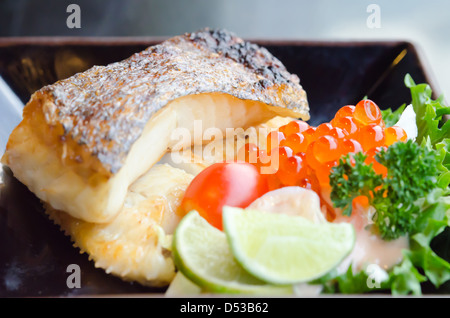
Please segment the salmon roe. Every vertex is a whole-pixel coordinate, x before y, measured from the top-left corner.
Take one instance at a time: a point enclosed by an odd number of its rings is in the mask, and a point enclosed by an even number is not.
[[[367,156],[366,163],[371,163],[378,174],[387,175],[387,168],[377,162],[375,158],[378,152],[397,142],[405,142],[407,138],[406,132],[400,127],[394,126],[386,128],[380,108],[372,101],[367,99],[359,102],[355,105],[346,105],[339,109],[332,120],[327,123],[323,123],[316,127],[312,126],[301,120],[294,120],[267,135],[267,151],[264,163],[265,167],[271,166],[271,174],[267,176],[270,190],[286,186],[299,186],[313,190],[321,196],[322,205],[327,208],[327,215],[329,219],[336,215],[329,203],[329,195],[331,187],[329,183],[329,178],[332,168],[336,166],[342,156],[362,152]],[[241,156],[246,158],[257,158],[255,165],[262,166],[261,160],[264,157],[256,146],[247,144],[241,150]]]

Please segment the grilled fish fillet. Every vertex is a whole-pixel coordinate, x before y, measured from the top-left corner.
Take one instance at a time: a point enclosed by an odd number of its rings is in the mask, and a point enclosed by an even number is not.
[[[134,55],[125,60],[105,66],[95,66],[88,70],[45,87],[34,93],[24,109],[22,121],[11,134],[1,163],[9,166],[16,177],[41,199],[51,205],[55,209],[64,211],[81,220],[97,223],[109,222],[117,216],[125,200],[128,187],[155,164],[175,143],[170,134],[177,128],[184,128],[193,133],[193,125],[196,120],[201,120],[203,129],[214,127],[221,129],[241,127],[245,129],[278,115],[309,120],[309,110],[306,95],[297,76],[289,73],[282,64],[265,49],[245,41],[226,31],[205,29],[198,32],[174,37]],[[201,142],[194,137],[181,148]]]
[[[212,163],[233,160],[232,151],[236,144],[255,138],[260,148],[265,149],[266,133],[272,131],[289,122],[292,118],[276,117],[248,130],[248,133],[262,133],[258,136],[254,135],[247,138],[242,134],[222,140],[214,140],[199,148],[214,147],[215,151],[213,156],[204,155],[192,162],[187,160],[176,168],[162,160],[156,164],[147,172],[129,186],[124,204],[120,211],[109,223],[97,223],[87,222],[73,217],[63,211],[57,210],[45,203],[46,212],[49,216],[71,239],[76,247],[85,252],[98,268],[102,268],[108,273],[127,281],[134,281],[147,286],[164,286],[170,283],[176,272],[171,256],[170,248],[171,244],[171,236],[180,220],[180,216],[177,212],[184,194],[185,190],[195,175]],[[172,158],[169,153],[164,156],[167,162]],[[191,149],[187,149],[185,154],[190,153]]]
[[[49,216],[72,240],[81,251],[87,253],[96,266],[104,269],[107,273],[117,276],[126,281],[134,281],[147,286],[165,286],[172,280],[175,274],[175,267],[170,254],[171,236],[180,218],[176,212],[185,190],[193,177],[182,170],[162,164],[156,164],[150,170],[131,185],[127,193],[124,204],[117,216],[107,223],[91,223],[77,219],[64,212],[53,209],[50,205],[46,205],[46,212]]]

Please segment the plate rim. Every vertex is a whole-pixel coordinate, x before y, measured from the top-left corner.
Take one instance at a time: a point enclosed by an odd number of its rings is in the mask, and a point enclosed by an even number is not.
[[[388,47],[405,46],[416,58],[423,73],[426,80],[425,82],[430,85],[433,91],[434,98],[438,97],[442,94],[442,90],[439,85],[430,63],[426,56],[423,47],[418,43],[412,40],[399,38],[395,39],[306,39],[284,38],[242,37],[243,40],[263,46],[321,46],[325,47],[330,46],[338,47],[379,45]],[[25,45],[36,46],[54,46],[54,47],[67,45],[82,46],[110,46],[139,45],[148,46],[155,45],[173,36],[21,36],[13,36],[11,37],[0,37],[0,49],[9,47]]]

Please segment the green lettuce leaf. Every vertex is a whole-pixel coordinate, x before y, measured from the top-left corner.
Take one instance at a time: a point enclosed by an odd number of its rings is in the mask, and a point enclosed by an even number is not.
[[[390,273],[389,281],[391,293],[396,296],[401,295],[408,295],[410,294],[418,296],[422,294],[422,283],[426,282],[426,277],[420,273],[413,263],[410,258],[409,252],[405,249],[403,252],[403,259],[401,263],[393,268],[393,269]]]
[[[423,269],[426,276],[436,288],[450,279],[450,265],[447,261],[436,254],[431,247],[432,240],[440,234],[448,225],[448,213],[450,209],[450,196],[443,196],[445,190],[437,188],[426,197],[419,201],[421,213],[420,217],[417,221],[416,232],[410,238],[410,246],[409,257],[412,263],[417,267]]]
[[[450,138],[450,120],[445,120],[444,115],[450,115],[450,107],[443,104],[443,95],[436,100],[432,100],[432,91],[429,85],[424,83],[422,84],[416,84],[408,73],[405,77],[405,84],[411,91],[412,102],[411,103],[416,114],[416,122],[418,129],[418,135],[417,139],[419,143],[425,138],[429,138],[432,145],[438,144],[440,142],[445,138]]]
[[[406,107],[406,104],[404,104],[398,108],[394,111],[390,108],[383,110],[381,110],[383,120],[385,123],[386,127],[391,127],[397,123],[400,118],[401,115]]]
[[[450,138],[446,138],[434,145],[437,156],[439,164],[438,165],[438,170],[440,171],[440,175],[438,177],[438,185],[442,188],[448,188],[450,184]]]
[[[421,269],[425,277],[437,288],[450,279],[450,265],[448,261],[437,255],[431,246],[434,239],[450,225],[450,198],[449,194],[450,174],[450,121],[445,119],[445,115],[450,115],[450,107],[444,105],[442,96],[435,100],[432,99],[432,90],[428,84],[416,84],[408,73],[405,77],[405,85],[410,89],[412,99],[411,103],[416,114],[416,122],[418,129],[418,135],[416,141],[429,149],[433,149],[438,162],[437,167],[438,171],[437,182],[438,187],[429,193],[425,198],[421,198],[417,203],[420,207],[421,212],[417,221],[415,231],[410,237],[410,249],[404,253],[404,262],[409,263],[416,269]],[[391,286],[393,294],[404,294],[409,292],[404,288],[399,290],[395,284]],[[396,279],[395,271],[399,272],[397,265],[392,272],[392,280]],[[416,294],[417,290],[410,288],[410,292]],[[409,267],[402,262],[401,266]],[[410,276],[416,276],[411,272]]]

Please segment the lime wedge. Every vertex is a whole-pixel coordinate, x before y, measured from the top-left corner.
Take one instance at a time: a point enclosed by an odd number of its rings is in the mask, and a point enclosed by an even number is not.
[[[174,261],[179,271],[195,284],[201,287],[203,291],[216,293],[266,295],[287,295],[293,292],[292,286],[276,286],[270,285],[254,277],[245,271],[235,260],[229,247],[227,239],[224,233],[211,225],[195,211],[190,211],[180,222],[175,231],[173,239],[173,251]]]
[[[224,230],[229,241],[230,247],[236,260],[252,275],[264,281],[274,284],[293,284],[310,281],[324,275],[338,265],[352,251],[355,240],[355,232],[353,226],[348,223],[315,223],[301,216],[296,216],[258,211],[258,210],[224,207],[223,214]]]
[[[172,281],[169,286],[165,293],[165,296],[169,297],[192,296],[198,295],[202,292],[201,288],[192,282],[187,278],[180,272],[177,273]]]

